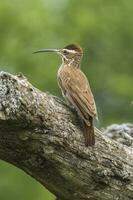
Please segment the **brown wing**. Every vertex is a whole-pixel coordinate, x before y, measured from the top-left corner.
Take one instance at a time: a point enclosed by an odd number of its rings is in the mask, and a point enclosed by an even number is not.
[[[90,116],[92,117],[96,116],[97,113],[95,103],[94,98],[91,91],[88,81],[86,77],[80,69],[71,69],[71,71],[70,71],[66,69],[65,77],[61,77],[63,86],[64,89],[65,87],[65,95],[67,98],[74,106],[80,113],[82,115],[83,119],[89,123],[89,121],[88,121]]]

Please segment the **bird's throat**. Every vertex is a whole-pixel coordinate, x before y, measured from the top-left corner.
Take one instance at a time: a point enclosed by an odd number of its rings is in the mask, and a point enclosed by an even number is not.
[[[75,58],[71,59],[66,59],[68,58],[64,59],[66,58],[62,58],[62,66],[65,65],[66,66],[67,65],[69,67],[73,67],[80,68],[80,61],[73,59]]]

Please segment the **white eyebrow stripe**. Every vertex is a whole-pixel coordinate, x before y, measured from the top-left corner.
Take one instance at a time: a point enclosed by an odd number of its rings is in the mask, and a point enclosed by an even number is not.
[[[65,49],[64,50],[70,53],[78,53],[74,50],[71,50]]]

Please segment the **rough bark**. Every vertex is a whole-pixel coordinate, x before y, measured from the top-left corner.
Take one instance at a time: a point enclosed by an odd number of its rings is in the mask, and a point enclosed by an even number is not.
[[[96,144],[94,147],[85,147],[82,126],[78,117],[73,109],[68,106],[60,99],[47,93],[44,93],[35,88],[21,75],[15,76],[1,71],[0,76],[0,159],[8,162],[20,168],[33,177],[57,196],[57,199],[64,200],[108,200],[117,199],[126,200],[133,199],[133,156],[132,145],[128,146],[120,143],[107,137],[110,136],[108,131],[104,134],[95,128]],[[132,125],[127,127],[133,130]],[[132,140],[132,135],[130,135],[130,139]]]

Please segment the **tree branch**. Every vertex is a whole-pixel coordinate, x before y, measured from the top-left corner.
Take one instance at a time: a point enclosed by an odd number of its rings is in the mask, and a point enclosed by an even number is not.
[[[132,199],[133,195],[133,154],[132,147],[124,145],[110,139],[99,131],[100,130],[95,129],[96,141],[96,146],[85,148],[82,126],[78,117],[73,109],[68,107],[62,100],[47,93],[44,93],[33,87],[22,75],[14,76],[8,73],[2,72],[0,74],[0,155],[0,159],[4,160],[17,166],[36,179],[58,197],[57,199],[66,200],[88,200],[105,200],[120,199],[125,200]]]

